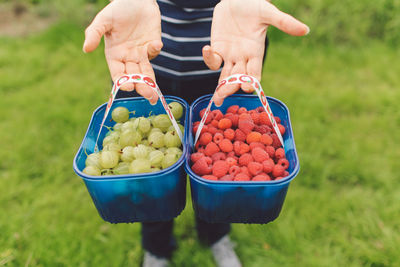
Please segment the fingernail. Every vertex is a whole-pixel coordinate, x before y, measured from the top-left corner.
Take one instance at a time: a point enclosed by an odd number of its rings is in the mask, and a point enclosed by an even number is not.
[[[310,31],[310,29],[307,25],[306,28],[307,26],[307,30],[305,34],[306,35],[308,35]]]

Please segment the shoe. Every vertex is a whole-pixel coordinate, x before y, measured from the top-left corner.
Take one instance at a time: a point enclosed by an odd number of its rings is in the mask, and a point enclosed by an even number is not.
[[[233,249],[233,245],[228,235],[226,235],[211,246],[211,250],[218,267],[240,267],[242,266],[238,257]]]
[[[157,256],[147,251],[145,251],[143,265],[141,266],[146,267],[167,267],[168,265],[168,259],[166,258],[157,257]]]

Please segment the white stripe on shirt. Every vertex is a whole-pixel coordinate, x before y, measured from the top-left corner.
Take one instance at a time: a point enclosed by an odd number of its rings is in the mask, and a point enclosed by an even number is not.
[[[215,71],[211,70],[200,70],[192,71],[180,72],[168,69],[168,68],[163,67],[153,64],[152,63],[153,69],[165,72],[172,74],[176,76],[183,76],[196,75],[215,74],[219,73],[221,71],[221,67],[220,69]]]
[[[169,17],[168,17],[161,15],[161,20],[164,21],[171,23],[178,24],[188,24],[202,22],[210,22],[212,21],[212,17],[200,18],[201,19],[187,20],[182,20]]]
[[[202,61],[203,59],[203,57],[201,56],[179,56],[163,51],[161,51],[159,55],[163,56],[177,60],[182,61]]]
[[[169,34],[165,33],[161,33],[161,36],[167,39],[177,42],[208,42],[210,41],[210,37],[183,37],[173,36]]]
[[[182,8],[184,11],[189,12],[193,12],[198,11],[196,12],[203,11],[213,11],[214,9],[214,7],[209,7],[211,8]],[[166,0],[159,0],[157,1],[162,3],[176,6],[176,4],[170,1]]]

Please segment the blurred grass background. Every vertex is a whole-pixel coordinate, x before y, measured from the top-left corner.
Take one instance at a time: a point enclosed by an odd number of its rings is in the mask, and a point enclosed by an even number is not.
[[[266,93],[285,102],[291,111],[293,127],[302,170],[291,185],[280,218],[267,225],[233,225],[232,238],[237,244],[236,251],[245,266],[399,266],[400,228],[400,176],[398,172],[400,153],[400,113],[398,106],[400,99],[400,52],[398,48],[400,40],[400,0],[371,1],[289,0],[275,3],[278,7],[307,23],[312,30],[306,38],[289,37],[272,28],[269,33],[271,42],[262,81]],[[93,17],[108,1],[60,0],[26,0],[14,1],[0,0],[0,208],[0,266],[140,266],[143,254],[140,244],[140,224],[111,225],[101,220],[82,181],[72,171],[72,161],[86,130],[92,111],[108,98],[110,82],[102,48],[87,56],[81,50],[85,28]],[[190,199],[188,195],[187,208],[176,220],[175,232],[179,245],[172,262],[172,266],[215,266],[210,251],[197,242]]]

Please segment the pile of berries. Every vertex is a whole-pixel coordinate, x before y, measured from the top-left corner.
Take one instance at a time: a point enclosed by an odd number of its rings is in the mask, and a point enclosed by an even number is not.
[[[192,169],[197,175],[209,180],[232,181],[263,181],[278,180],[289,175],[288,171],[289,163],[285,156],[285,152],[280,143],[278,136],[275,134],[268,116],[263,107],[259,107],[253,110],[248,110],[244,107],[240,107],[237,105],[232,105],[227,110],[225,115],[219,110],[213,110],[208,115],[196,146],[196,151],[191,155]],[[281,123],[280,117],[274,117],[277,123],[281,134],[285,134],[285,128]],[[200,122],[196,121],[193,125],[193,132],[196,133]],[[206,109],[200,110],[200,117],[202,118]]]

